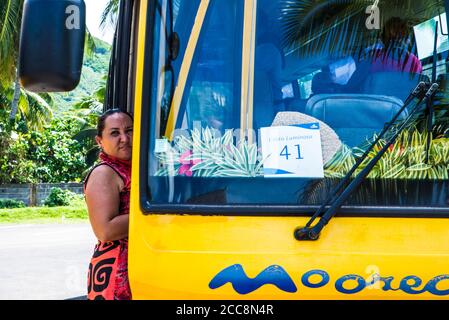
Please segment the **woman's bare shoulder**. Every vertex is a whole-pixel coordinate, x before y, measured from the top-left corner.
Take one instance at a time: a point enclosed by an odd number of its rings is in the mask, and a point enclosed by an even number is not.
[[[114,169],[107,165],[100,165],[95,168],[91,172],[88,180],[86,186],[86,188],[90,186],[97,185],[110,186],[114,185],[118,186],[121,191],[123,184],[122,179]]]

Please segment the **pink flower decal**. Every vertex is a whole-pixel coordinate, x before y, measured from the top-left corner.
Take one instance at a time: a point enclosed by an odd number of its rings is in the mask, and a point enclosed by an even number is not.
[[[191,170],[192,167],[197,164],[201,162],[201,160],[200,159],[196,159],[190,160],[186,158],[188,158],[192,155],[192,151],[188,150],[181,155],[179,160],[181,164],[179,171],[178,170],[179,175],[184,175],[190,177],[194,174]]]

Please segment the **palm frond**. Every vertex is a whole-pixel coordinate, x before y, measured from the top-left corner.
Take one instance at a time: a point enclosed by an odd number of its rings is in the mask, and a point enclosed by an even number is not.
[[[120,1],[118,0],[109,0],[101,16],[100,23],[101,28],[105,28],[107,24],[114,25],[116,25],[119,8],[119,5]]]
[[[431,140],[429,152],[429,163],[425,163],[427,134],[425,131],[421,133],[416,127],[411,129],[403,131],[394,144],[390,146],[386,153],[374,167],[367,178],[386,179],[429,179],[438,180],[445,179],[449,174],[449,138],[440,138]],[[344,146],[325,167],[325,177],[332,178],[342,178],[351,169],[357,158],[361,156],[365,148],[356,148],[350,149]],[[355,172],[354,176],[362,171],[367,165],[376,155],[379,150],[386,144],[386,140],[382,139],[373,149]],[[372,141],[376,140],[375,136]]]
[[[379,30],[368,30],[365,25],[367,19],[366,8],[376,2],[372,0],[281,0],[280,5],[280,20],[283,31],[283,44],[289,54],[294,53],[304,57],[323,53],[347,55],[348,54],[361,54],[362,50],[374,44],[378,41],[380,34]],[[418,13],[412,10],[416,7],[416,1],[410,0],[379,0],[378,5],[383,18],[387,14],[391,16],[396,14],[412,25],[416,24],[423,16],[432,16],[438,13],[438,3],[434,1],[421,4],[424,9]],[[353,52],[357,48],[358,52]]]
[[[96,51],[97,46],[96,45],[95,40],[91,33],[90,32],[86,26],[86,36],[85,40],[84,49],[88,57],[93,57]]]
[[[95,128],[87,128],[80,131],[74,136],[72,138],[80,142],[87,139],[92,139],[96,136],[97,132],[97,129]]]
[[[42,130],[44,124],[48,123],[51,119],[53,115],[50,105],[38,94],[31,92],[26,91],[22,89],[21,96],[19,100],[19,110],[21,114],[24,118],[28,124],[29,128],[35,130]]]
[[[15,70],[18,53],[18,41],[19,37],[21,16],[22,12],[23,0],[2,0],[0,6],[0,81],[6,81],[13,82],[15,75]]]
[[[164,152],[156,152],[155,156],[159,161],[159,169],[155,175],[158,176],[171,176],[187,174],[188,173],[197,177],[254,177],[262,175],[262,166],[263,162],[260,158],[258,154],[257,146],[246,141],[239,141],[234,146],[232,131],[227,131],[223,136],[217,131],[210,128],[204,128],[200,130],[196,129],[190,130],[189,135],[185,135],[177,136]]]

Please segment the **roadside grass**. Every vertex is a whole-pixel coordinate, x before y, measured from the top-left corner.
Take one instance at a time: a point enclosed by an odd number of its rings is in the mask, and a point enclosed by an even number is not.
[[[85,203],[74,203],[69,206],[57,207],[31,207],[11,209],[0,209],[0,224],[13,223],[59,223],[82,222],[87,222],[88,218],[87,209]]]

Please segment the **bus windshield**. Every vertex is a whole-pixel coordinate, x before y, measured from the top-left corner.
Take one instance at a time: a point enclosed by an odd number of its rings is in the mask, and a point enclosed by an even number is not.
[[[360,1],[331,2],[325,5],[307,6],[308,1],[282,0],[159,0],[152,31],[147,37],[152,44],[151,74],[146,75],[151,82],[147,124],[148,144],[141,149],[147,154],[146,203],[151,207],[178,205],[187,213],[202,207],[213,213],[237,210],[258,214],[269,208],[280,214],[320,205],[333,187],[337,184],[402,106],[418,83],[438,79],[441,89],[434,98],[435,116],[432,124],[430,149],[426,150],[427,135],[425,106],[376,165],[363,183],[348,200],[345,206],[384,207],[446,207],[449,199],[448,181],[449,155],[446,80],[449,43],[445,10],[439,1],[374,1],[372,6]],[[179,52],[174,61],[168,52],[170,32],[176,33],[180,39]],[[381,140],[365,161],[371,160],[386,141]],[[397,122],[405,121],[409,114],[407,107],[399,116]],[[435,31],[438,39],[434,55]],[[171,18],[173,27],[168,27]]]

